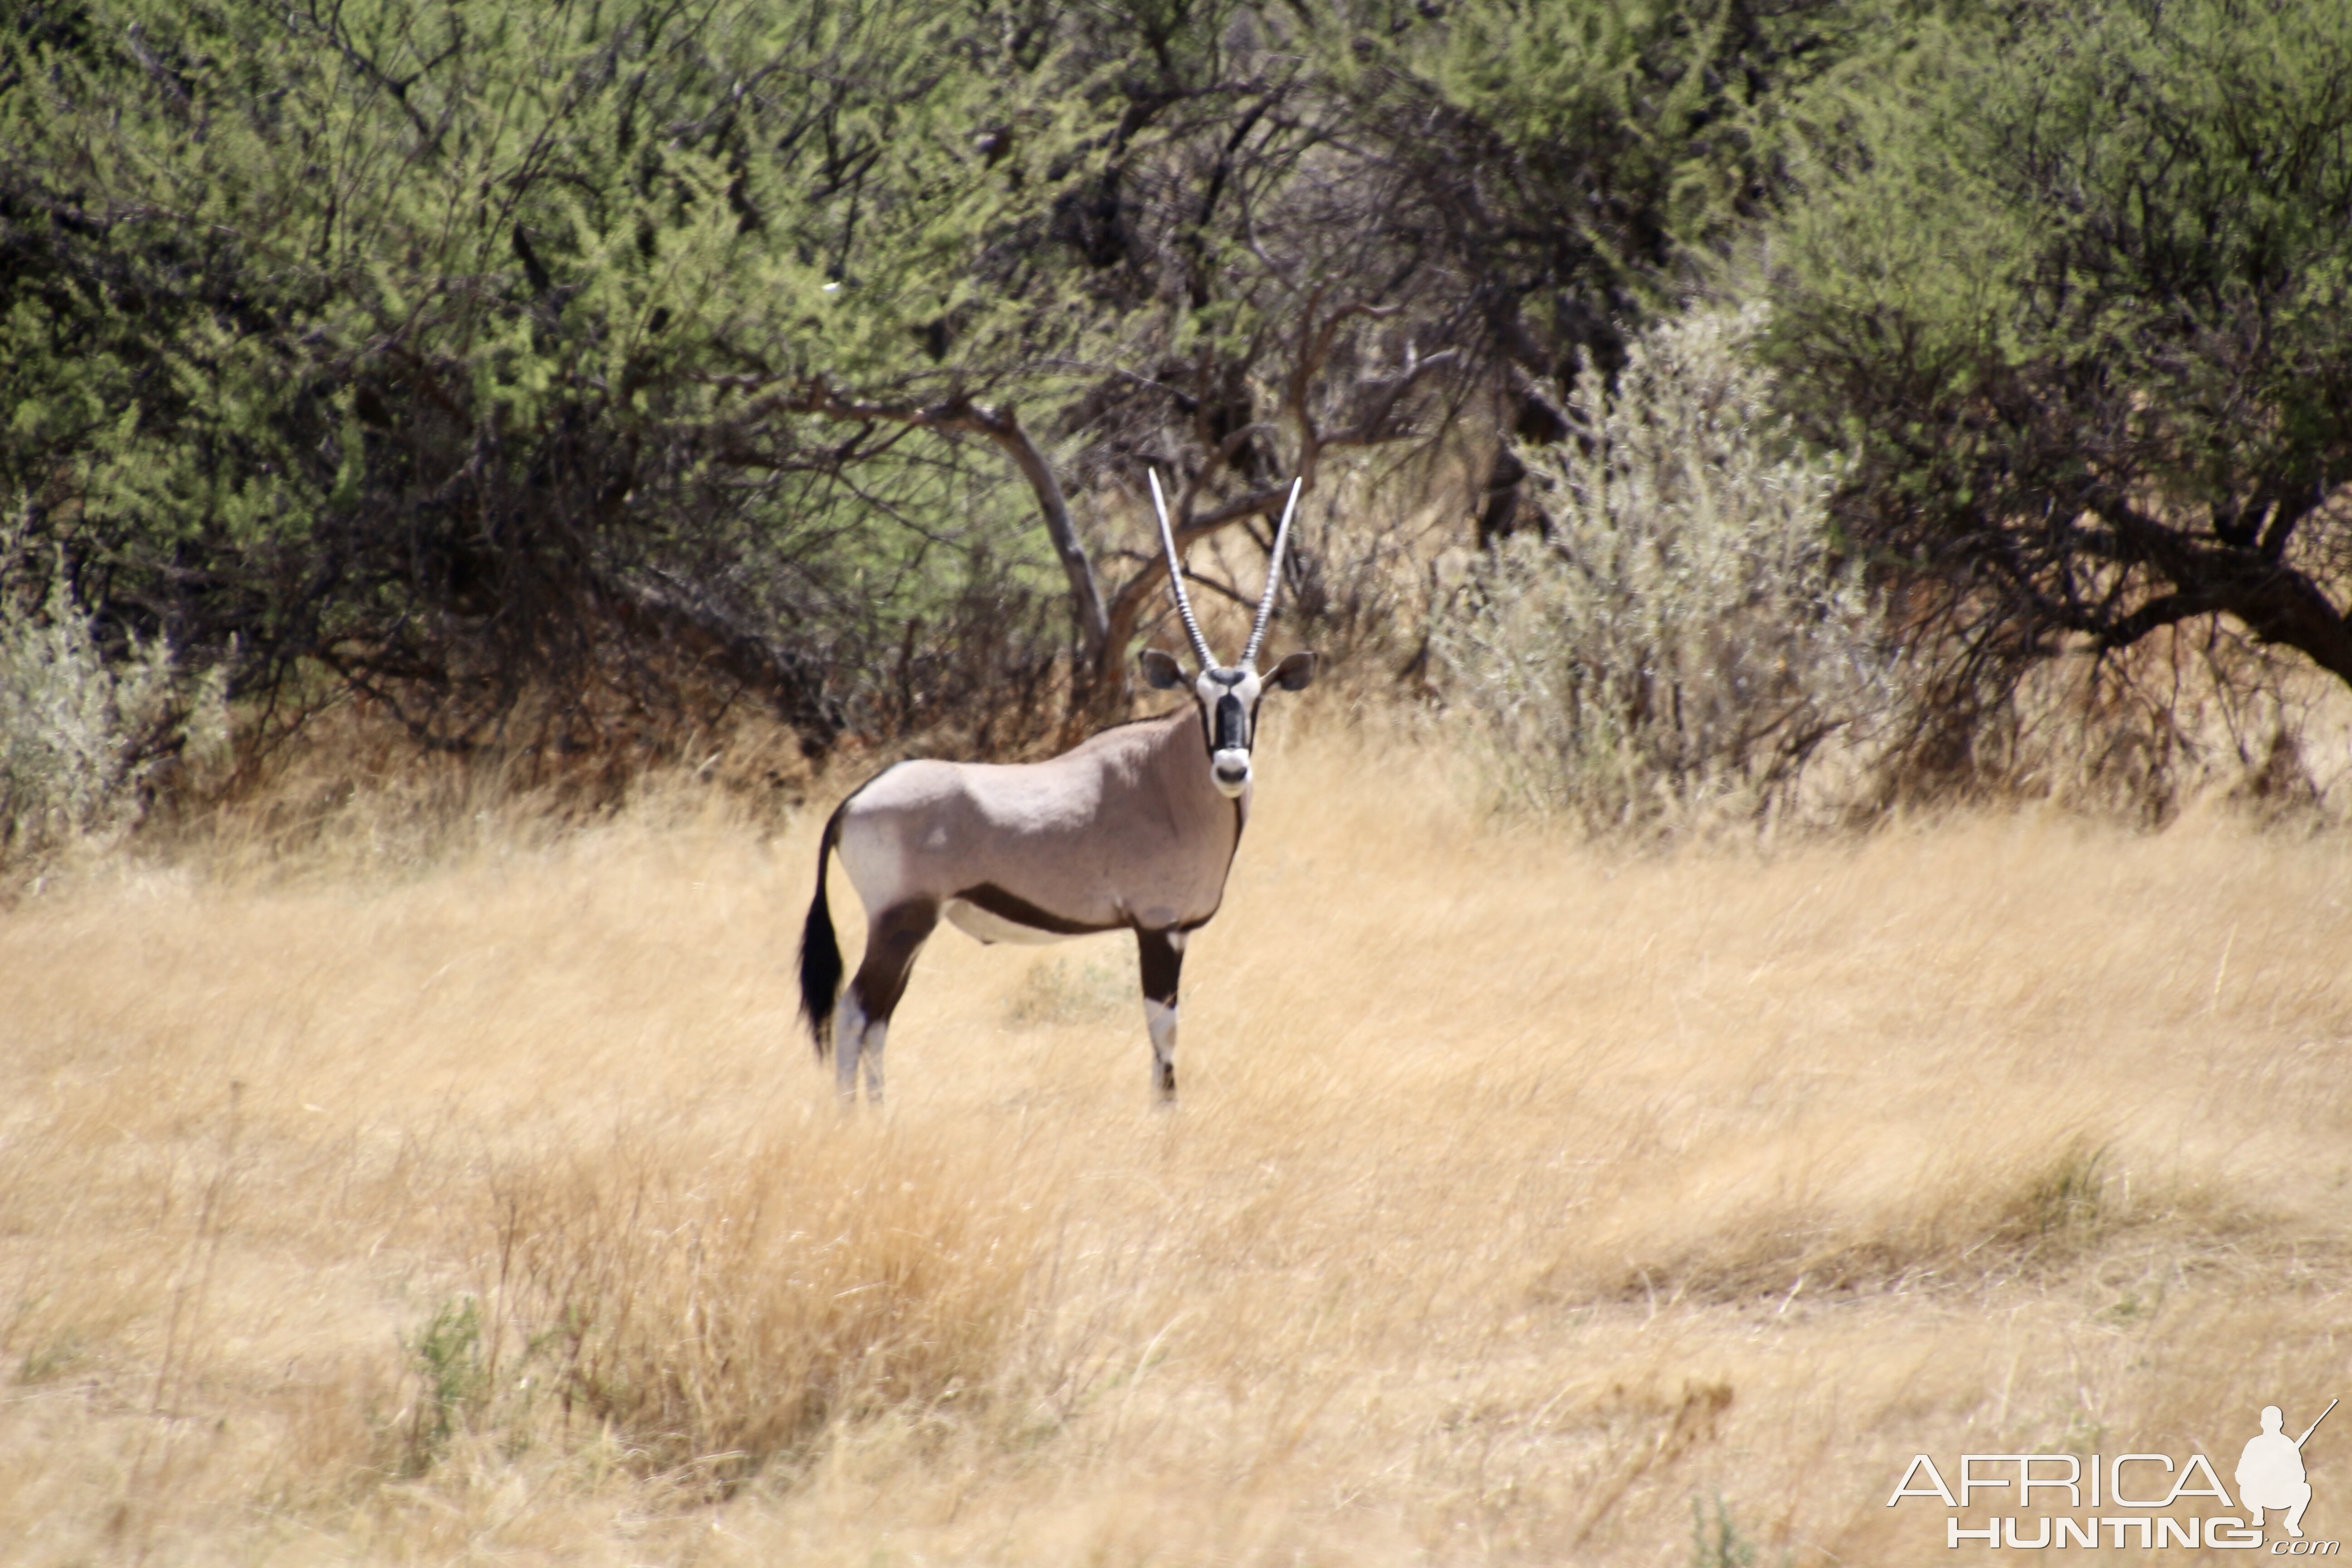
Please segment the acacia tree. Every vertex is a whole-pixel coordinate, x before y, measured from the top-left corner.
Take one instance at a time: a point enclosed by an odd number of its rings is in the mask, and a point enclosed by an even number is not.
[[[270,6],[90,0],[21,8],[0,40],[0,244],[9,289],[0,354],[13,423],[0,445],[0,478],[28,503],[25,563],[58,547],[121,638],[161,632],[184,649],[240,650],[239,689],[266,697],[304,688],[300,668],[375,698],[433,744],[463,747],[499,734],[531,700],[561,739],[676,705],[682,667],[708,690],[757,689],[817,748],[898,690],[929,689],[894,721],[912,724],[982,684],[1040,684],[1040,583],[1027,530],[966,449],[746,412],[759,386],[848,382],[874,394],[973,405],[1085,335],[1037,267],[1040,204],[1078,163],[1046,81],[1017,37],[889,0],[854,6],[435,6],[402,0]],[[960,679],[911,679],[918,623],[975,658]],[[972,128],[1019,120],[1035,164],[991,168]],[[1002,409],[980,424],[1019,433]]]
[[[2100,651],[2126,647],[2160,627],[2222,616],[2352,682],[2352,522],[2341,489],[2352,474],[2352,11],[2276,0],[2131,0],[2023,14],[2005,26],[1919,33],[1816,99],[1804,195],[1773,228],[1775,354],[1790,373],[1784,384],[1815,437],[1859,454],[1839,515],[1855,545],[1953,588],[1946,605],[1963,649],[1955,681],[2013,672],[2070,636]]]

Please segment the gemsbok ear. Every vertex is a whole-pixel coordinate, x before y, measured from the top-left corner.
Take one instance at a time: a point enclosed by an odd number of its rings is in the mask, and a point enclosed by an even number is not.
[[[1262,685],[1268,688],[1277,687],[1293,691],[1303,689],[1310,684],[1318,662],[1318,655],[1310,651],[1298,651],[1286,656],[1264,678]]]
[[[1177,659],[1166,652],[1154,648],[1144,650],[1139,658],[1146,682],[1154,689],[1181,689],[1188,685]]]

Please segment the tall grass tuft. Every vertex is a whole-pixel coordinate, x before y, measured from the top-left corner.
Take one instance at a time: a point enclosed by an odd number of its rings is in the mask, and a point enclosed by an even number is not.
[[[1829,743],[1883,712],[1891,689],[1878,609],[1832,547],[1827,512],[1837,464],[1806,456],[1769,406],[1770,376],[1742,352],[1764,322],[1760,307],[1669,320],[1636,339],[1613,389],[1589,367],[1562,399],[1570,439],[1519,450],[1544,517],[1541,533],[1515,535],[1463,576],[1434,620],[1432,647],[1445,688],[1485,740],[1499,783],[1515,801],[1600,827],[1678,826],[1706,816],[1767,816],[1796,805],[1807,770]]]
[[[777,1142],[705,1160],[633,1144],[603,1157],[515,1171],[495,1182],[495,1271],[480,1282],[503,1321],[484,1329],[482,1381],[499,1389],[506,1405],[480,1415],[520,1437],[553,1404],[560,1420],[609,1432],[644,1469],[721,1489],[776,1459],[802,1453],[828,1425],[890,1412],[972,1405],[994,1382],[1007,1334],[1015,1325],[1035,1239],[1029,1214],[942,1149],[850,1127],[833,1136]]]

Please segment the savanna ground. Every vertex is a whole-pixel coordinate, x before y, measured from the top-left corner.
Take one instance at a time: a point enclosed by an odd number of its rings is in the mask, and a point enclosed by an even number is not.
[[[2029,813],[1922,820],[1835,842],[1631,855],[1481,819],[1435,760],[1276,725],[1225,910],[1190,952],[1179,1110],[1153,1113],[1130,947],[1109,937],[1039,952],[935,940],[892,1032],[887,1112],[843,1119],[794,1020],[791,968],[820,811],[775,834],[685,795],[562,837],[490,817],[425,858],[352,841],[282,862],[227,852],[96,870],[0,911],[0,1554],[15,1563],[1891,1563],[1948,1561],[1940,1504],[1884,1505],[1915,1452],[2206,1452],[2225,1479],[2265,1402],[2299,1427],[2352,1381],[2343,1288],[2352,1277],[2352,841],[2197,815],[2154,834]],[[2352,1427],[2338,1416],[2309,1446],[2315,1539],[2352,1532]]]

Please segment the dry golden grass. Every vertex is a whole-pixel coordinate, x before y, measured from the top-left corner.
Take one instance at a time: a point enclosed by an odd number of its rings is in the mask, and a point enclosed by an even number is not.
[[[1914,1452],[2207,1450],[2225,1478],[2264,1402],[2301,1422],[2347,1384],[2347,1196],[2352,1182],[2352,842],[2194,821],[2147,837],[2032,815],[1895,826],[1863,841],[1629,858],[1480,824],[1425,757],[1331,739],[1275,749],[1224,912],[1191,950],[1179,1111],[1153,1114],[1129,948],[1111,938],[1037,953],[938,938],[892,1033],[889,1110],[844,1121],[793,1019],[790,956],[808,893],[815,816],[777,839],[678,803],[558,839],[486,827],[425,865],[313,846],[301,874],[226,862],[91,876],[0,914],[0,1556],[18,1563],[1688,1563],[1696,1507],[1773,1563],[1945,1561],[1940,1509],[1882,1506]],[[2312,1443],[2315,1538],[2352,1525],[2352,1427]]]

